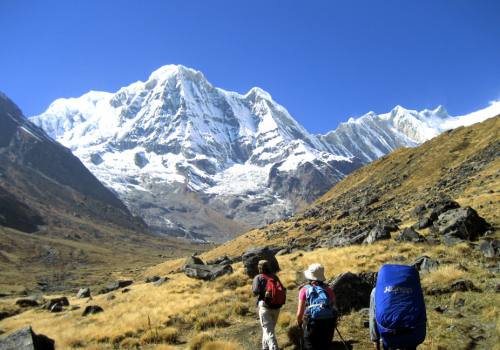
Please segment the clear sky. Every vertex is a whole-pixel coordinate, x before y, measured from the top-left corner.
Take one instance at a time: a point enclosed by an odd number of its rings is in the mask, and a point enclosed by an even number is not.
[[[0,89],[13,99],[28,116],[40,113],[57,97],[77,97],[90,90],[114,91],[135,81],[146,79],[152,71],[165,64],[179,63],[202,71],[211,83],[222,88],[243,93],[256,85],[266,90],[311,132],[327,132],[351,116],[358,116],[372,110],[378,113],[387,112],[398,104],[411,109],[433,108],[442,103],[452,115],[464,114],[487,106],[490,100],[500,100],[500,0],[355,0],[333,1],[256,0],[248,1],[226,0],[168,0],[129,1],[96,0],[54,1],[0,0]]]

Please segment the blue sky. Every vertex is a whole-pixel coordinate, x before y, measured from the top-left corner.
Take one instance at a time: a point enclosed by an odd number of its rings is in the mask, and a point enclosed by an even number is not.
[[[210,82],[219,87],[244,93],[255,85],[265,89],[311,132],[327,132],[351,116],[359,116],[371,110],[381,113],[388,111],[398,104],[414,109],[433,108],[442,103],[452,115],[464,114],[486,106],[490,100],[500,100],[500,0],[412,0],[320,1],[264,0],[242,1],[229,0],[115,1],[109,0],[53,1],[0,0],[0,89],[13,99],[28,116],[40,113],[57,97],[77,97],[90,90],[114,91],[135,81],[146,79],[152,71],[165,64],[179,63],[202,71]]]

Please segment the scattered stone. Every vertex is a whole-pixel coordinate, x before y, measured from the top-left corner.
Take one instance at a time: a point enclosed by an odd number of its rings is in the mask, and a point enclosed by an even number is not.
[[[159,286],[163,284],[164,283],[170,279],[167,277],[162,277],[160,278],[151,284],[153,284],[155,286]]]
[[[366,244],[372,244],[376,241],[381,240],[386,240],[391,238],[390,232],[387,228],[382,225],[377,225],[369,232],[368,236],[364,239],[363,243]]]
[[[96,305],[90,305],[85,308],[83,313],[82,316],[88,316],[86,315],[96,314],[104,311],[100,306]]]
[[[317,224],[307,224],[304,229],[307,232],[312,231],[319,227],[319,225]]]
[[[126,293],[127,293],[131,290],[129,288],[126,288],[122,289],[121,293],[123,294]]]
[[[49,310],[51,313],[55,313],[62,312],[63,310],[63,306],[61,304],[57,303],[55,304],[53,304],[49,309]]]
[[[91,296],[91,293],[89,288],[81,288],[78,292],[76,296],[78,298],[87,298]]]
[[[455,307],[463,307],[465,304],[465,299],[461,298],[460,298],[456,300],[455,299],[454,306]]]
[[[412,242],[417,243],[426,241],[425,240],[425,238],[412,228],[410,227],[406,227],[395,240],[401,242]]]
[[[204,265],[204,263],[201,258],[200,258],[194,254],[193,255],[187,258],[184,264],[184,266],[193,265]]]
[[[115,295],[111,294],[107,296],[106,299],[107,301],[111,301],[115,299],[116,297]]]
[[[393,257],[393,260],[397,262],[402,262],[407,260],[406,257],[400,255],[398,256]]]
[[[336,220],[340,220],[345,218],[349,216],[349,212],[348,211],[344,211],[340,213],[336,218]]]
[[[474,240],[485,233],[489,229],[490,225],[481,217],[477,213],[475,210],[469,207],[452,209],[440,214],[438,218],[434,223],[434,228],[440,235],[459,238],[459,239]]]
[[[99,294],[105,294],[119,289],[124,288],[134,283],[133,282],[132,280],[121,280],[112,283],[106,287],[101,289],[98,293]]]
[[[280,250],[276,253],[275,257],[276,256],[280,256],[288,254],[290,254],[292,250],[289,248],[285,248]]]
[[[439,266],[439,262],[427,256],[420,256],[415,259],[410,265],[415,267],[420,273],[428,273],[432,271],[437,269]]]
[[[267,247],[257,247],[259,248],[254,248],[247,251],[242,255],[242,259],[245,270],[247,275],[252,278],[258,274],[258,261],[263,260],[267,260],[270,266],[271,272],[275,273],[280,271],[279,265],[272,251]]]
[[[191,265],[185,267],[184,271],[187,276],[198,279],[209,281],[213,280],[223,275],[233,273],[232,265]]]
[[[15,304],[18,306],[23,307],[35,307],[39,305],[37,301],[32,299],[26,298],[22,298],[24,299],[18,299]]]
[[[158,276],[152,276],[148,277],[145,279],[145,283],[152,283],[157,281],[161,278]]]
[[[0,350],[55,350],[55,342],[51,339],[44,335],[38,335],[34,332],[30,326],[28,326],[17,331],[1,339],[0,340]]]
[[[438,306],[434,308],[435,311],[439,313],[443,313],[447,310],[446,309],[445,307]]]
[[[376,277],[377,273],[366,273],[357,275],[350,272],[346,272],[341,274],[329,283],[336,296],[337,307],[340,314],[346,314],[353,310],[358,310],[369,307],[370,295],[371,291],[375,285]]]
[[[58,298],[54,298],[47,301],[43,306],[43,308],[48,310],[51,312],[57,312],[62,311],[62,310],[64,306],[68,306],[70,305],[68,299],[65,297],[60,297]],[[54,306],[57,305],[59,306]]]
[[[81,307],[76,305],[72,305],[70,308],[71,311],[74,311],[80,309]]]
[[[498,248],[500,244],[500,241],[496,240],[490,242],[488,241],[481,241],[478,247],[478,248],[481,252],[485,258],[494,258],[498,256],[499,252]]]
[[[478,292],[482,292],[480,289],[475,286],[474,285],[471,280],[466,280],[460,279],[462,280],[457,280],[451,283],[452,284],[448,287],[440,288],[433,288],[428,291],[427,294],[432,295],[436,295],[447,294],[457,292],[464,292],[469,291]]]
[[[209,265],[227,265],[232,263],[232,260],[226,255],[225,255],[212,260],[207,262],[206,264]]]

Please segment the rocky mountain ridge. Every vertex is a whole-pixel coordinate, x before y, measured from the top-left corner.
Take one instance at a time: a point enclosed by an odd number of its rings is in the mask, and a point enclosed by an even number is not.
[[[388,114],[377,115],[372,112],[358,119],[353,119],[326,135],[311,135],[283,107],[275,102],[270,94],[259,88],[254,88],[244,95],[219,89],[210,84],[200,72],[181,66],[170,65],[158,69],[144,82],[137,82],[114,93],[90,92],[79,98],[55,100],[43,114],[30,118],[52,137],[71,149],[104,184],[116,192],[134,214],[139,215],[157,232],[210,241],[224,241],[245,230],[292,214],[324,193],[335,183],[357,168],[399,147],[414,146],[438,134],[450,126],[464,124],[463,117],[451,118],[442,107],[419,112],[397,107]],[[473,121],[482,120],[488,111]]]

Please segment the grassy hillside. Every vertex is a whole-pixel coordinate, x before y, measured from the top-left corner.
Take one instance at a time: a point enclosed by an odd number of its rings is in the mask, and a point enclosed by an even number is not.
[[[500,349],[500,295],[498,291],[498,258],[487,259],[478,251],[476,242],[455,245],[399,243],[392,239],[372,244],[330,248],[322,242],[343,232],[363,228],[370,223],[388,217],[398,217],[400,230],[416,222],[409,213],[417,205],[444,194],[464,205],[470,205],[494,227],[490,236],[498,238],[500,189],[499,136],[500,116],[480,124],[446,133],[414,149],[401,149],[353,173],[305,211],[295,217],[250,232],[234,240],[202,254],[202,258],[209,259],[224,255],[238,256],[251,246],[274,245],[297,247],[292,253],[277,257],[282,269],[279,275],[289,290],[289,301],[282,311],[278,324],[278,338],[284,349],[294,349],[288,335],[292,332],[298,287],[302,279],[301,273],[310,263],[319,262],[325,265],[327,278],[332,278],[343,272],[377,271],[381,264],[392,262],[409,263],[418,256],[427,255],[441,262],[437,270],[421,275],[428,313],[428,335],[421,349]],[[189,278],[179,271],[184,259],[167,261],[146,270],[142,276],[166,275],[171,279],[159,286],[139,282],[133,284],[127,293],[115,292],[112,301],[106,295],[96,296],[91,300],[70,298],[70,305],[80,308],[55,314],[39,309],[32,309],[0,321],[0,329],[7,332],[29,324],[37,331],[55,339],[59,349],[250,349],[258,349],[261,337],[255,310],[255,302],[250,293],[251,280],[244,275],[242,263],[232,264],[235,272],[211,282],[203,282]],[[370,346],[367,328],[362,327],[366,317],[360,312],[353,312],[340,319],[339,330],[353,349],[366,349]],[[444,288],[457,279],[469,279],[481,292],[469,291],[432,295],[428,292],[434,288]],[[81,317],[84,306],[95,304],[103,307],[104,312],[96,315]],[[2,298],[0,308],[12,308],[15,300],[11,298]],[[336,333],[336,349],[343,348]],[[430,233],[427,229],[420,232],[427,237]]]

